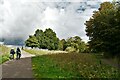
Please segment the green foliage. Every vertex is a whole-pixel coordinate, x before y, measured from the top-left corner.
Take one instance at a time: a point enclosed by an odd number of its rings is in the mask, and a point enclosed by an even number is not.
[[[34,36],[35,36],[38,41],[38,46],[36,47],[43,48],[44,48],[44,43],[43,45],[44,39],[44,32],[41,30],[37,29],[35,32]]]
[[[78,36],[74,36],[76,37],[72,37],[68,38],[65,45],[66,45],[66,50],[70,52],[72,51],[75,52],[83,52],[81,53],[85,52],[86,48],[87,50],[87,44],[86,46],[85,42],[83,42],[81,38]],[[73,50],[70,50],[71,49]]]
[[[67,46],[66,51],[71,53],[72,52],[79,52],[73,47],[68,47]]]
[[[58,49],[59,39],[57,37],[55,32],[53,32],[53,30],[49,28],[50,29],[46,29],[44,33],[46,37],[45,36],[46,44],[47,49],[52,50],[57,50]]]
[[[38,39],[34,36],[29,36],[29,37],[25,42],[26,46],[34,48],[32,47],[38,47],[39,43],[38,44]]]
[[[4,62],[9,60],[9,55],[7,54],[1,56],[0,54],[0,64],[4,63]]]
[[[46,29],[43,33],[43,31],[38,29],[36,30],[34,35],[33,36],[29,36],[29,37],[25,42],[26,46],[34,48],[33,47],[43,48],[42,49],[56,50],[58,49],[59,39],[57,37],[55,32],[53,32],[53,30],[49,28],[50,29]]]
[[[63,40],[59,40],[59,44],[58,48],[59,50],[63,50],[63,52],[66,48],[67,47],[65,39],[61,39]]]
[[[94,12],[93,16],[88,20],[90,21],[86,21],[85,25],[88,27],[86,27],[87,37],[88,35],[90,40],[89,45],[92,52],[101,52],[105,53],[105,55],[107,54],[113,56],[118,55],[118,54],[120,51],[119,47],[120,48],[119,44],[120,46],[120,34],[119,36],[120,32],[120,18],[118,16],[120,15],[119,11],[120,12],[118,9],[120,8],[116,8],[112,3],[108,2],[103,2],[105,3],[102,3],[99,9],[99,11]]]
[[[39,56],[32,58],[32,64],[34,73],[34,77],[37,79],[42,78],[118,78],[118,70],[115,68],[105,64],[104,65],[103,61],[101,65],[99,59],[96,58],[95,55],[91,54],[79,54],[73,53],[65,54],[67,53],[63,54],[65,53],[61,54],[57,54],[47,55]]]
[[[7,47],[3,45],[0,45],[0,64],[1,64],[6,61],[9,60],[9,54],[10,48]]]
[[[29,36],[29,37],[25,42],[26,46],[34,48],[33,47],[43,48],[41,49],[56,50],[61,50],[65,51],[67,49],[68,52],[68,49],[71,53],[71,50],[67,48],[71,47],[72,47],[72,50],[74,47],[74,52],[85,52],[87,48],[86,45],[79,36],[71,37],[66,40],[65,39],[59,40],[56,35],[56,33],[51,29],[50,28],[46,29],[43,33],[43,31],[38,29],[36,30],[34,35],[33,36]]]

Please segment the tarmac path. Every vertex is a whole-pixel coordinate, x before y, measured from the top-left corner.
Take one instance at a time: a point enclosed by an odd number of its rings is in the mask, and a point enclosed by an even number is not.
[[[11,60],[10,60],[2,64],[2,80],[13,80],[14,79],[15,80],[17,79],[22,80],[24,79],[27,80],[25,79],[29,80],[33,80],[33,75],[32,68],[31,57],[35,56],[36,55],[32,55],[24,51],[22,51],[21,58],[20,60],[15,60],[17,59]]]

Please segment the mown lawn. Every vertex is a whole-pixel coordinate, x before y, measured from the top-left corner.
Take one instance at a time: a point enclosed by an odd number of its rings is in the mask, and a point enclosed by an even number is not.
[[[87,54],[78,53],[80,54],[76,53],[61,53],[59,54],[55,54],[43,55],[35,57],[32,58],[32,64],[34,75],[35,78],[39,80],[39,78],[66,78],[64,79],[69,78],[118,78],[118,70],[115,68],[109,65],[102,63],[101,62],[99,59],[98,60],[94,54],[89,54],[85,53]]]
[[[10,48],[6,47],[7,46],[0,45],[0,64],[1,64],[6,61],[9,60],[9,56]]]

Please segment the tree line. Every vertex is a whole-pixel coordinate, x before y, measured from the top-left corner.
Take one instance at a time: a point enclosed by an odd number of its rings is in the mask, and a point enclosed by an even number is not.
[[[26,46],[33,47],[31,48],[36,47],[44,49],[55,50],[63,50],[74,52],[87,52],[102,53],[106,56],[116,56],[120,55],[120,21],[120,2],[105,2],[100,4],[100,9],[99,7],[98,11],[94,11],[94,12],[91,18],[85,23],[86,27],[86,34],[89,38],[90,41],[89,41],[87,45],[84,41],[83,43],[82,39],[78,36],[71,37],[67,39],[58,40],[60,39],[57,37],[55,32],[51,29],[50,28],[45,30],[43,33],[43,31],[38,29],[36,30],[34,35],[30,35],[28,39],[25,42]]]
[[[79,36],[71,37],[67,39],[64,39],[60,40],[56,35],[56,33],[51,29],[49,28],[44,31],[39,29],[36,30],[34,35],[30,35],[28,39],[25,41],[25,45],[29,47],[33,48],[35,48],[33,47],[42,49],[55,50],[61,50],[71,52],[86,52],[87,46],[85,42],[83,41],[82,40]]]
[[[90,41],[88,42],[89,44],[89,50],[92,52],[97,52],[95,53],[101,52],[106,56],[118,56],[120,52],[120,2],[105,2],[101,4],[99,9],[97,10],[99,11],[95,11],[92,17],[85,23],[86,27],[87,36],[89,37]]]

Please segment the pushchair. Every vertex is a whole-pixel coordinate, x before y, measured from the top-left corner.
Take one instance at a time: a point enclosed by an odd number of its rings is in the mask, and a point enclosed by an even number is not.
[[[14,55],[12,54],[10,54],[9,57],[10,61],[12,59],[14,59]]]
[[[9,57],[10,59],[14,59],[14,55],[15,53],[14,49],[11,49],[10,52],[10,56]]]

